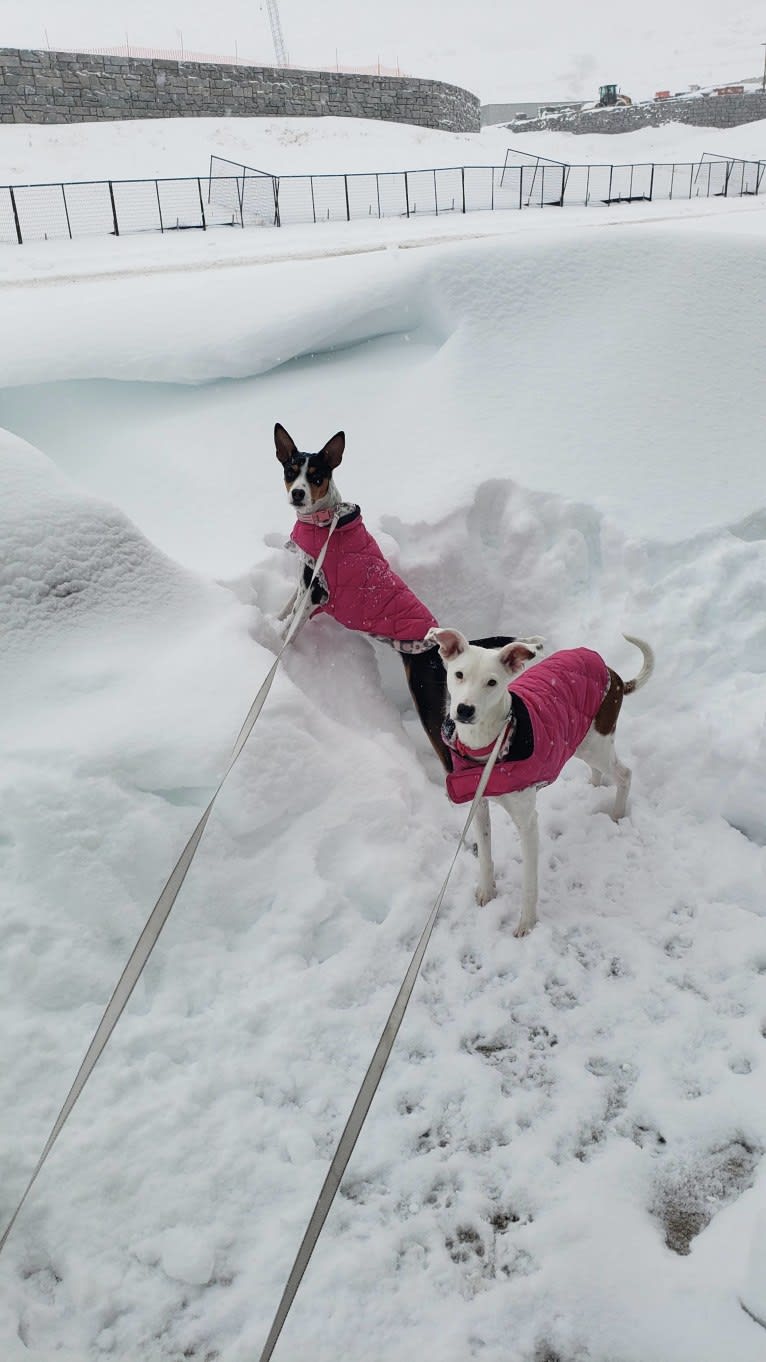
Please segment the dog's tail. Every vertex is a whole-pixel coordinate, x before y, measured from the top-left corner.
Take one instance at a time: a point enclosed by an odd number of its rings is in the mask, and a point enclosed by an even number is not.
[[[640,650],[644,659],[643,665],[638,675],[624,684],[624,693],[629,694],[640,689],[649,679],[654,671],[655,657],[652,649],[648,643],[634,636],[622,635],[626,640]]]

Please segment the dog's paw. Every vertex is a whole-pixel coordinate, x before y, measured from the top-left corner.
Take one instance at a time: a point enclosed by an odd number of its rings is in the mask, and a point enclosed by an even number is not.
[[[494,881],[488,886],[478,886],[475,895],[475,899],[478,906],[483,907],[494,899],[496,895],[496,886]]]
[[[529,920],[522,917],[519,922],[513,934],[515,938],[521,938],[529,935],[536,924],[536,919]]]

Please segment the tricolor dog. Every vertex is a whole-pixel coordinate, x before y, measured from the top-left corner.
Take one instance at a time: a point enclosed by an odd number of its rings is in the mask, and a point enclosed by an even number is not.
[[[625,635],[643,654],[643,665],[637,677],[625,683],[594,651],[582,648],[557,652],[524,671],[542,650],[542,639],[518,640],[494,650],[473,647],[458,630],[433,628],[428,636],[436,641],[446,668],[450,710],[441,734],[453,753],[453,771],[447,775],[447,790],[454,803],[468,802],[474,797],[484,765],[503,729],[507,730],[485,793],[504,806],[519,830],[522,847],[523,879],[522,912],[514,935],[525,936],[536,924],[538,853],[537,790],[554,782],[570,757],[577,756],[590,765],[592,784],[614,783],[617,787],[613,818],[618,821],[625,813],[632,772],[615,755],[614,734],[623,699],[644,685],[654,670],[654,656],[647,642]],[[491,851],[490,815],[487,798],[481,799],[476,814],[479,866],[476,900],[481,905],[490,901],[496,892]]]
[[[288,500],[297,517],[288,546],[302,558],[302,570],[297,589],[279,616],[287,630],[309,587],[317,557],[326,541],[332,520],[339,515],[320,573],[311,587],[311,614],[328,613],[344,626],[389,643],[401,655],[408,683],[422,726],[447,772],[451,769],[451,755],[440,734],[446,698],[444,669],[435,640],[426,636],[438,621],[391,567],[364,525],[358,505],[342,501],[333,476],[343,457],[346,437],[341,430],[316,453],[301,452],[282,424],[276,424],[274,432],[276,455],[282,465]]]

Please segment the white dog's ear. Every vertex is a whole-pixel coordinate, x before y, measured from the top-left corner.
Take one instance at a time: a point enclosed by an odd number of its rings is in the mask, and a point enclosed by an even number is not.
[[[286,430],[281,424],[275,423],[274,436],[276,451],[276,455],[280,462],[284,464],[297,452],[297,448],[292,438]]]
[[[331,469],[335,469],[341,462],[345,447],[345,432],[339,431],[327,442],[320,452],[325,458]]]
[[[499,657],[500,661],[513,675],[522,671],[527,663],[533,660],[542,649],[542,640],[518,640],[505,646],[500,650]]]
[[[440,655],[444,661],[450,661],[465,651],[469,644],[463,635],[458,631],[450,629],[431,628],[426,635],[426,639],[432,639],[438,643]]]

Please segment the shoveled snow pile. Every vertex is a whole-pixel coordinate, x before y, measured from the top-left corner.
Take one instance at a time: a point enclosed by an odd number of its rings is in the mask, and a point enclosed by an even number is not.
[[[272,614],[289,593],[294,566],[280,547],[290,525],[269,433],[277,418],[309,449],[343,426],[350,442],[337,478],[401,572],[442,621],[472,632],[542,632],[551,648],[587,643],[629,677],[640,665],[622,630],[648,637],[658,656],[653,682],[624,705],[618,750],[635,773],[630,813],[619,826],[577,762],[541,798],[540,925],[526,941],[512,938],[521,882],[518,839],[495,814],[499,898],[481,911],[474,904],[475,861],[461,857],[401,1035],[275,1357],[506,1362],[763,1362],[766,1334],[739,1304],[761,1309],[752,1232],[766,1195],[764,722],[766,525],[760,446],[759,318],[740,306],[760,288],[761,257],[745,243],[678,227],[593,233],[588,246],[568,232],[349,260],[8,292],[9,345],[0,422],[44,451],[76,485],[18,439],[0,448],[4,539],[33,570],[23,605],[2,596],[0,627],[29,638],[0,671],[0,871],[2,898],[2,1212],[11,1214],[147,911],[206,802],[277,643]],[[447,805],[437,765],[414,719],[397,658],[321,618],[300,633],[247,748],[225,787],[179,901],[132,1001],[8,1241],[1,1278],[0,1333],[12,1362],[257,1358],[336,1141],[454,847],[460,815]],[[36,585],[77,579],[84,589],[49,606]]]

